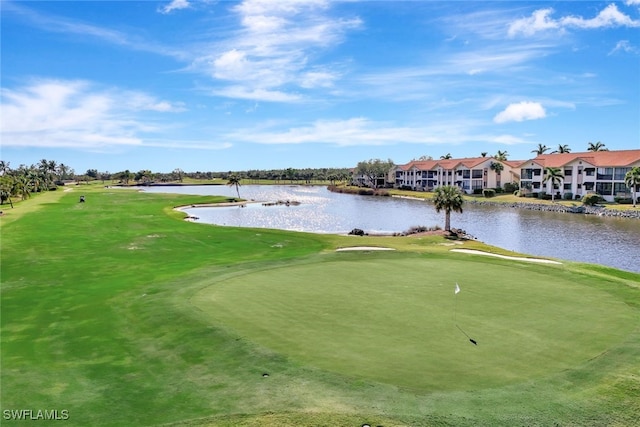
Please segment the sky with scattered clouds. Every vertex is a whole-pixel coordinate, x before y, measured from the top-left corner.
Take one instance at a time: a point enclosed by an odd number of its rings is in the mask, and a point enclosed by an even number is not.
[[[476,157],[482,152],[508,151],[509,159],[527,160],[538,145],[568,145],[574,152],[585,151],[589,142],[601,141],[611,150],[640,149],[640,0],[610,1],[400,1],[260,0],[228,1],[202,0],[142,1],[1,1],[1,73],[0,158],[15,167],[37,163],[42,158],[62,162],[81,173],[91,168],[101,171],[141,170],[230,171],[255,169],[323,167],[350,167],[367,158],[390,159],[400,164],[422,156]]]

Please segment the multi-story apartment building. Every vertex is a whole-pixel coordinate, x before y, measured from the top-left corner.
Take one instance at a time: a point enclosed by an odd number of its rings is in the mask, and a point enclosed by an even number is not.
[[[572,198],[594,192],[600,194],[605,200],[612,201],[617,196],[630,196],[630,191],[624,181],[625,175],[632,168],[640,165],[640,149],[628,150],[552,154],[541,155],[529,160],[500,161],[492,157],[484,157],[414,161],[393,167],[386,181],[398,188],[403,187],[421,191],[431,191],[435,188],[444,185],[458,186],[468,194],[478,189],[503,187],[505,183],[519,183],[520,191],[526,194],[543,192],[561,197],[570,194]],[[564,177],[562,183],[556,186],[550,181],[545,181],[545,171],[547,167],[558,168]]]
[[[458,186],[466,192],[471,193],[477,189],[502,187],[506,183],[519,181],[519,166],[523,161],[501,161],[491,157],[477,157],[475,158],[451,159],[412,161],[404,165],[400,165],[393,168],[390,174],[395,187],[404,187],[419,191],[431,191],[435,188],[444,185]]]
[[[640,150],[631,150],[607,151],[552,154],[545,154],[521,163],[520,167],[520,189],[524,192],[543,192],[560,196],[571,193],[572,198],[580,197],[588,193],[599,193],[606,201],[613,201],[615,196],[623,196],[630,197],[630,191],[624,181],[626,173],[634,167],[640,167]],[[549,181],[545,182],[545,168],[558,168],[564,177],[561,184],[555,186]]]

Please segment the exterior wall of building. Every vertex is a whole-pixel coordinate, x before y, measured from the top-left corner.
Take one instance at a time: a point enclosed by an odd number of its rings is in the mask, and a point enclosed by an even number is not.
[[[554,193],[556,198],[568,196],[573,199],[580,198],[589,193],[599,193],[606,201],[614,201],[614,197],[631,197],[631,192],[624,182],[625,174],[635,166],[640,166],[640,161],[630,165],[624,166],[617,165],[597,166],[582,159],[577,158],[558,168],[565,177],[555,189],[550,181],[544,182],[544,166],[534,160],[528,161],[522,164],[520,186],[522,192],[529,193],[537,193],[544,192],[548,194]]]
[[[471,165],[461,164],[448,168],[434,162],[430,167],[420,167],[412,164],[396,166],[392,172],[396,188],[409,188],[419,191],[432,191],[437,187],[446,185],[457,186],[467,193],[473,193],[475,189],[481,189],[501,187],[506,183],[513,181],[512,167],[506,163],[500,162],[503,166],[503,170],[499,173],[491,169],[491,164],[497,161],[491,157]]]

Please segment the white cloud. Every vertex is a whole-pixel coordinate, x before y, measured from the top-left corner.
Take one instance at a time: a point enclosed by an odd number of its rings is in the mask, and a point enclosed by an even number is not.
[[[562,31],[568,28],[590,29],[616,27],[640,27],[640,21],[631,18],[618,10],[616,4],[612,3],[607,6],[593,18],[587,19],[577,16],[568,16],[557,19],[554,19],[550,16],[555,12],[550,8],[535,10],[530,17],[522,18],[515,21],[510,24],[508,30],[508,35],[513,37],[519,34],[530,36],[536,33],[551,30],[557,30]]]
[[[503,123],[512,121],[516,121],[518,122],[526,120],[533,120],[546,117],[546,111],[540,103],[534,102],[528,102],[524,101],[524,102],[510,104],[506,108],[495,116],[493,120],[497,123]]]
[[[478,131],[484,124],[478,121],[456,118],[449,120],[440,121],[422,126],[398,126],[388,122],[377,122],[364,117],[358,117],[347,119],[319,120],[305,126],[297,126],[281,129],[282,123],[277,123],[270,125],[262,125],[254,129],[244,129],[225,135],[223,139],[241,144],[249,142],[254,143],[272,145],[309,144],[326,144],[338,146],[381,146],[394,145],[402,143],[426,145],[453,144],[461,144],[473,141],[508,144],[530,143],[524,139],[508,135],[496,135],[486,134]]]
[[[526,18],[522,18],[515,21],[509,26],[508,35],[512,37],[520,33],[528,36],[536,33],[536,32],[559,28],[561,24],[548,17],[553,13],[553,9],[547,8],[549,9],[542,9],[534,11],[530,17]]]
[[[214,47],[209,54],[198,57],[192,64],[192,68],[206,72],[222,84],[229,84],[233,86],[214,91],[231,97],[237,94],[238,98],[277,102],[300,101],[301,95],[295,89],[312,89],[318,87],[330,87],[340,75],[312,62],[317,52],[331,48],[340,43],[346,31],[360,26],[361,22],[358,18],[348,19],[334,18],[327,14],[330,2],[323,0],[308,1],[290,0],[275,1],[267,0],[246,0],[230,9],[237,14],[241,26],[240,30]],[[251,98],[252,94],[260,97]]]
[[[622,40],[617,42],[615,47],[609,52],[609,56],[617,52],[624,52],[634,54],[638,54],[640,53],[640,49],[634,46],[627,40]]]
[[[142,118],[143,112],[172,112],[185,110],[183,105],[170,103],[139,92],[97,89],[90,83],[85,81],[41,80],[19,89],[2,89],[2,116],[0,120],[0,133],[4,146],[64,147],[87,148],[95,148],[110,145],[143,145],[141,134],[158,131],[157,126]]]
[[[169,4],[162,7],[158,9],[158,12],[165,14],[171,13],[173,10],[177,10],[189,8],[191,6],[188,0],[172,0]]]

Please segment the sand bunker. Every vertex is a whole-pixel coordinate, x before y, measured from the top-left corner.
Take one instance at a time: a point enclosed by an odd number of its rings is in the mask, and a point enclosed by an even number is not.
[[[379,251],[391,251],[395,250],[394,248],[380,247],[379,247],[357,246],[355,247],[349,247],[339,248],[335,250],[338,251],[372,251],[376,250]]]
[[[517,257],[501,255],[492,253],[475,250],[469,249],[451,249],[450,252],[457,252],[488,256],[496,257],[506,259],[520,261],[532,262],[536,263],[559,264],[563,264],[556,261],[545,259],[531,258]]]

